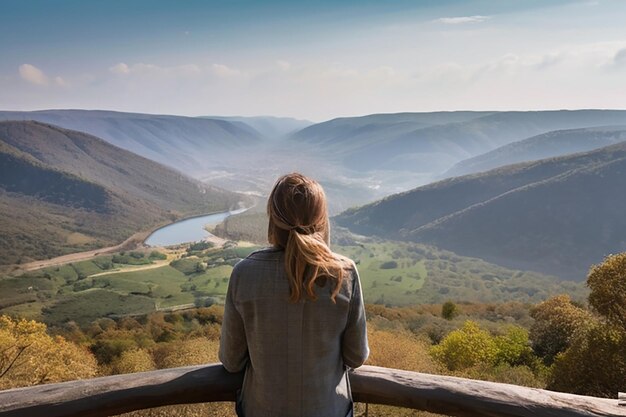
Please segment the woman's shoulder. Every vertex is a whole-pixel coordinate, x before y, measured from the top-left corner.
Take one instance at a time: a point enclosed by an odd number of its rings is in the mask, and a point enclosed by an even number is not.
[[[344,255],[334,252],[333,253],[334,257],[338,260],[343,267],[344,269],[351,270],[356,270],[356,263],[350,258]]]
[[[249,254],[244,260],[261,261],[267,261],[276,260],[280,259],[283,254],[284,254],[284,250],[277,247],[266,247],[255,251]]]
[[[282,259],[284,251],[278,248],[274,247],[267,247],[255,251],[251,253],[245,258],[239,261],[235,266],[235,270],[240,271],[250,268],[255,268],[262,264],[270,262],[276,262]]]

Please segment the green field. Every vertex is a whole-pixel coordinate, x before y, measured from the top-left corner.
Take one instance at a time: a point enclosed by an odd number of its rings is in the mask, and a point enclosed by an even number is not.
[[[250,247],[240,248],[230,244],[226,249],[207,248],[201,251],[184,253],[182,257],[162,266],[154,265],[153,257],[136,253],[124,253],[98,257],[91,260],[38,270],[21,275],[0,277],[0,313],[41,320],[50,325],[58,325],[71,320],[85,325],[98,318],[134,314],[144,314],[157,310],[193,304],[201,306],[223,301],[231,271],[235,263],[255,249]]]
[[[340,244],[333,245],[334,250],[354,259],[359,270],[366,302],[391,306],[440,303],[447,301],[488,303],[514,301],[533,303],[544,300],[554,295],[563,293],[570,294],[575,300],[582,300],[587,296],[587,291],[583,284],[569,281],[563,281],[555,277],[527,271],[512,270],[474,258],[462,257],[453,253],[422,244],[366,238],[360,240],[346,239]]]
[[[417,258],[402,245],[389,242],[371,243],[352,246],[338,246],[336,250],[355,261],[360,275],[365,300],[369,303],[402,305],[415,303],[415,293],[421,289],[427,277],[427,272],[424,259]]]
[[[0,277],[0,312],[43,320],[52,326],[70,320],[86,323],[101,317],[148,313],[152,311],[190,305],[205,306],[223,302],[232,268],[240,260],[259,247],[239,247],[230,242],[222,248],[192,246],[175,257],[169,264],[155,265],[152,258],[129,253],[98,257],[92,260],[39,270],[16,277]],[[448,301],[485,303],[515,301],[534,303],[556,294],[566,293],[579,300],[585,299],[586,291],[583,285],[531,272],[511,270],[473,258],[463,257],[422,244],[357,237],[338,231],[333,250],[349,257],[357,263],[366,303],[393,306],[438,303]],[[118,264],[112,260],[121,260],[129,264]]]

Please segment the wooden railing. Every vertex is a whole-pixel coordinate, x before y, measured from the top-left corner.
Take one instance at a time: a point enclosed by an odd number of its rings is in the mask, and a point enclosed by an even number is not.
[[[618,400],[606,399],[561,393],[506,384],[427,374],[370,366],[364,366],[349,374],[354,401],[397,406],[455,416],[525,416],[570,416],[626,416],[626,406],[618,405]],[[242,374],[229,374],[219,363],[207,366],[185,367],[132,374],[120,375],[0,391],[0,417],[65,417],[84,416],[97,417],[110,416],[131,411],[167,405],[223,401],[234,401],[236,391],[242,384]]]

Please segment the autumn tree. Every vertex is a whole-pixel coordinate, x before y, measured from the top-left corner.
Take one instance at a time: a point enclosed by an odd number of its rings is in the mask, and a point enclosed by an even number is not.
[[[110,373],[115,374],[122,374],[149,371],[157,368],[151,354],[145,349],[139,349],[135,348],[122,352],[120,356],[114,359],[111,364]]]
[[[603,263],[593,266],[588,276],[587,283],[591,291],[589,297],[589,303],[596,311],[606,318],[608,322],[626,330],[626,252],[606,257]]]
[[[450,370],[455,371],[471,367],[479,363],[494,363],[497,355],[497,346],[492,336],[487,331],[480,328],[477,323],[468,320],[464,324],[462,328],[452,331],[442,340],[440,344],[432,347],[431,352],[432,356]]]
[[[531,315],[535,320],[530,329],[530,338],[532,342],[532,348],[537,355],[543,358],[546,364],[551,364],[558,353],[563,352],[569,347],[577,331],[583,331],[586,326],[593,322],[593,317],[589,312],[573,304],[568,295],[558,295],[547,300],[532,308]]]
[[[565,352],[557,356],[549,379],[548,388],[553,390],[569,392],[577,394],[615,398],[618,392],[626,391],[626,332],[610,324],[596,322],[592,327],[574,339],[570,348]]]
[[[0,317],[0,389],[4,389],[93,377],[97,371],[97,364],[95,358],[84,348],[68,341],[59,336],[52,337],[46,333],[46,324],[24,319],[16,320],[4,315]]]
[[[367,365],[372,365],[419,372],[436,373],[440,371],[439,367],[428,354],[429,344],[408,331],[404,330],[382,330],[370,325],[368,329],[368,341],[370,349],[370,355],[367,361]]]
[[[587,283],[590,288],[589,303],[601,316],[591,319],[583,329],[575,334],[568,349],[556,357],[548,386],[551,389],[596,396],[613,397],[620,391],[626,391],[626,253],[608,256],[602,264],[593,266],[589,273]]]

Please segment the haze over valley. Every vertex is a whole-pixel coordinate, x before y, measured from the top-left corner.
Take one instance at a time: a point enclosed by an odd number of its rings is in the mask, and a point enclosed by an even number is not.
[[[169,166],[204,182],[237,192],[265,195],[277,176],[284,172],[299,171],[317,178],[325,185],[330,198],[331,211],[334,215],[352,206],[364,204],[394,193],[405,191],[443,177],[467,172],[468,167],[474,172],[508,164],[591,149],[620,140],[619,124],[626,126],[626,112],[589,110],[534,112],[450,112],[383,114],[337,119],[315,124],[288,118],[203,117],[199,118],[100,111],[66,110],[32,112],[0,112],[0,120],[35,120],[85,132],[101,138],[114,145]],[[490,152],[500,152],[499,147],[529,146],[524,140],[533,141],[532,152],[512,158],[491,156]],[[484,166],[471,161],[487,159],[491,162]]]

